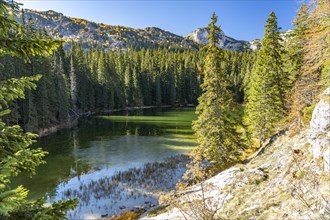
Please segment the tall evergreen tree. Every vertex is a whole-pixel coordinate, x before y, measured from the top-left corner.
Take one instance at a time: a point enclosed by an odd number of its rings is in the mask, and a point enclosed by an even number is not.
[[[1,145],[0,152],[0,219],[60,219],[65,218],[65,212],[69,209],[74,207],[76,202],[72,201],[64,202],[61,201],[44,207],[45,200],[41,199],[37,201],[27,201],[27,195],[28,191],[22,186],[12,189],[9,186],[12,178],[23,172],[33,175],[37,166],[43,163],[42,158],[45,156],[46,152],[40,149],[30,149],[29,146],[35,141],[36,135],[29,133],[24,133],[21,127],[17,125],[11,126],[6,125],[2,120],[3,116],[7,115],[11,112],[7,107],[9,102],[19,98],[25,98],[24,89],[35,89],[36,85],[32,82],[41,78],[39,76],[23,77],[19,79],[12,78],[4,81],[0,81],[0,141]],[[0,36],[1,40],[0,47],[0,56],[8,54],[18,56],[28,59],[25,55],[50,55],[59,44],[50,40],[32,38],[28,39],[23,35],[16,38],[11,37],[16,35],[15,30],[19,30],[21,26],[10,16],[13,14],[11,10],[17,8],[17,4],[12,1],[10,3],[0,0]]]
[[[306,43],[306,31],[308,27],[308,14],[309,8],[306,4],[302,4],[293,23],[295,27],[288,42],[287,49],[289,59],[288,59],[287,63],[287,67],[289,74],[290,72],[289,78],[290,82],[289,80],[290,85],[293,85],[299,75],[303,62],[303,48]]]
[[[197,152],[197,158],[213,161],[218,168],[223,168],[238,160],[239,153],[242,148],[240,136],[236,131],[237,122],[234,117],[235,105],[232,92],[228,88],[228,80],[221,67],[221,63],[224,59],[224,52],[217,47],[218,41],[215,34],[220,31],[220,27],[216,26],[217,16],[213,13],[209,26],[209,42],[204,71],[204,81],[202,85],[202,94],[199,99],[199,104],[197,107],[198,119],[193,122],[193,128],[196,132],[197,138],[199,145]]]
[[[161,106],[162,104],[162,96],[161,92],[162,94],[161,88],[160,73],[158,72],[156,72],[155,81],[155,90],[156,100],[156,104],[157,106]]]
[[[133,85],[132,74],[130,68],[130,66],[127,66],[125,70],[125,76],[124,80],[125,86],[125,92],[126,102],[126,106],[131,106],[133,101]]]
[[[24,123],[24,127],[26,131],[31,131],[29,132],[37,131],[38,129],[38,117],[37,108],[35,104],[34,92],[30,90],[28,90],[27,93],[26,110],[25,115],[26,113],[26,120]]]
[[[76,74],[74,64],[73,54],[72,56],[71,54],[70,59],[70,69],[69,73],[70,77],[70,86],[71,104],[73,109],[76,110],[77,108],[77,85]]]
[[[301,70],[297,78],[297,80],[294,86],[294,91],[292,96],[293,102],[292,108],[293,118],[297,120],[298,127],[303,126],[310,121],[315,99],[319,93],[326,87],[330,85],[330,51],[329,47],[330,41],[330,18],[329,14],[330,10],[330,5],[328,0],[316,0],[311,2],[312,4],[302,7],[297,16],[295,22],[296,28],[301,40],[297,42],[297,46],[301,48],[300,55],[302,57]]]
[[[140,86],[140,82],[139,77],[136,66],[133,70],[133,76],[132,74],[133,80],[133,88],[134,86],[133,93],[133,98],[134,106],[141,106],[143,105],[143,101]]]
[[[247,117],[246,117],[251,133],[263,143],[268,136],[274,131],[275,122],[282,118],[285,112],[284,105],[284,94],[286,87],[286,77],[284,71],[282,70],[283,64],[281,55],[283,54],[281,43],[281,39],[278,25],[277,24],[277,19],[274,12],[272,12],[266,22],[264,36],[261,49],[258,54],[256,62],[256,66],[252,73],[249,85],[248,95],[246,109]]]
[[[55,109],[57,109],[57,119],[58,123],[68,123],[69,119],[70,99],[70,95],[67,77],[64,73],[64,69],[63,62],[64,56],[63,58],[62,54],[58,54],[54,52],[53,55],[53,70],[55,77],[55,81],[56,105]]]

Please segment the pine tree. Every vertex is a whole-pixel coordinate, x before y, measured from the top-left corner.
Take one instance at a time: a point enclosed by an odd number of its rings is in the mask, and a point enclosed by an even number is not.
[[[306,4],[302,4],[294,21],[293,20],[293,24],[295,27],[292,34],[291,35],[291,39],[289,39],[287,47],[288,55],[289,58],[287,64],[287,68],[290,75],[289,74],[290,85],[294,84],[301,71],[301,69],[303,62],[303,48],[306,43],[306,36],[305,34],[308,27],[308,14],[309,8]]]
[[[126,105],[126,106],[130,106],[134,103],[132,103],[133,96],[132,92],[133,88],[133,85],[132,74],[130,70],[130,66],[127,66],[125,70],[125,79],[124,77],[125,89]]]
[[[292,113],[293,117],[297,122],[298,128],[304,125],[310,121],[315,99],[324,88],[330,85],[330,51],[329,47],[330,39],[330,15],[329,17],[330,5],[328,0],[316,0],[307,6],[303,6],[299,12],[295,21],[296,31],[299,37],[297,42],[297,48],[301,48],[298,59],[302,59],[301,67],[299,65],[300,70],[295,84],[292,96],[293,101],[291,113]]]
[[[161,106],[162,104],[162,93],[161,89],[160,74],[159,72],[156,72],[155,81],[155,90],[156,100],[156,104],[157,106]]]
[[[76,110],[77,108],[77,86],[76,75],[75,71],[73,55],[71,55],[70,58],[70,73],[69,71],[70,79],[70,89],[71,99],[71,103],[73,110]]]
[[[110,51],[108,55],[108,64],[109,78],[108,82],[109,96],[109,109],[113,109],[115,105],[115,93],[116,87],[115,83],[116,79],[115,68],[115,62],[114,55],[113,51]],[[141,105],[143,105],[142,103]]]
[[[141,88],[144,100],[144,105],[148,106],[152,105],[151,85],[151,76],[150,72],[148,68],[148,64],[150,61],[150,51],[149,49],[143,53],[142,54],[143,58],[141,62],[141,71],[142,77]]]
[[[210,161],[214,161],[216,166],[221,169],[236,161],[237,161],[243,146],[240,139],[240,135],[236,131],[237,122],[233,114],[235,113],[235,104],[233,100],[233,94],[228,89],[229,84],[227,79],[221,66],[221,63],[224,59],[224,54],[222,50],[217,47],[218,41],[216,37],[216,32],[220,31],[220,28],[216,26],[217,16],[213,13],[209,26],[209,42],[207,54],[205,62],[204,73],[204,81],[202,85],[202,94],[199,99],[199,104],[197,107],[198,119],[193,122],[193,128],[196,132],[197,138],[199,145],[197,152],[197,159],[205,159]]]
[[[76,100],[76,107],[83,111],[93,110],[95,106],[95,99],[94,84],[96,80],[92,75],[90,67],[90,63],[85,60],[91,60],[87,56],[92,53],[85,54],[85,56],[82,48],[80,44],[73,44],[72,47],[71,52],[67,54],[67,57],[63,61],[68,63],[67,67],[68,71],[68,79],[72,78],[69,83],[70,93],[70,97],[74,96],[76,90],[77,97]],[[75,108],[74,107],[72,97],[70,100],[71,108]],[[71,76],[73,72],[74,68],[74,76]],[[75,86],[74,81],[77,81]],[[73,58],[73,60],[70,59]]]
[[[133,98],[134,106],[142,106],[143,104],[143,100],[140,87],[140,82],[138,72],[136,66],[133,70],[133,88],[134,86],[133,93]]]
[[[174,106],[176,101],[176,91],[175,87],[176,83],[176,79],[174,71],[172,65],[170,69],[169,66],[167,71],[169,75],[169,94],[170,92],[169,103],[170,105]],[[172,71],[169,70],[171,69]]]
[[[256,62],[256,66],[251,75],[249,86],[246,109],[247,115],[246,119],[251,133],[260,140],[261,144],[265,141],[274,130],[275,122],[281,119],[285,115],[284,100],[287,79],[283,70],[282,71],[283,64],[281,55],[283,54],[281,43],[281,39],[278,26],[277,25],[277,19],[274,12],[272,12],[267,20],[261,49],[258,54]]]
[[[176,79],[177,95],[177,99],[180,105],[184,105],[186,104],[185,101],[184,92],[185,88],[184,77],[184,65],[181,60],[178,60],[176,67]]]
[[[53,67],[52,65],[54,75],[55,77],[55,86],[56,100],[55,109],[57,109],[57,120],[60,124],[64,123],[64,124],[68,123],[69,119],[70,99],[70,95],[67,77],[65,76],[64,71],[63,61],[64,57],[60,54],[58,54],[54,52],[53,55]],[[61,47],[60,51],[64,50]]]
[[[108,103],[109,105],[108,98],[108,88],[107,84],[109,80],[109,76],[107,66],[106,55],[104,50],[102,49],[98,49],[97,52],[97,60],[93,61],[96,62],[96,66],[97,84],[98,82],[96,99],[97,103],[97,106],[101,108],[102,109],[108,108]]]
[[[27,105],[26,103],[27,109],[26,107],[27,121],[25,122],[25,126],[24,126],[26,131],[34,132],[38,131],[38,116],[37,109],[35,103],[36,103],[35,98],[34,92],[30,90],[28,90],[27,93]]]
[[[3,122],[2,117],[9,114],[11,110],[7,109],[8,102],[16,99],[25,97],[24,89],[35,89],[36,85],[33,81],[40,79],[40,75],[30,77],[23,77],[19,79],[12,78],[4,81],[0,81],[0,141],[1,145],[0,154],[0,218],[3,219],[60,219],[65,218],[65,213],[67,210],[75,207],[76,201],[70,200],[66,202],[61,201],[50,205],[46,207],[44,206],[45,200],[41,199],[37,201],[28,201],[26,198],[28,191],[22,186],[12,189],[8,186],[12,178],[16,176],[21,172],[25,172],[29,175],[33,175],[37,166],[43,163],[42,159],[47,153],[39,148],[30,150],[29,146],[35,141],[36,135],[29,133],[24,133],[21,127],[17,125],[9,126]],[[11,16],[13,13],[9,10],[17,8],[16,2],[7,3],[6,1],[0,0],[0,12],[1,16],[0,23],[0,36],[1,40],[0,49],[0,56],[8,54],[22,57],[28,60],[27,55],[50,55],[58,45],[57,43],[46,39],[28,39],[22,34],[17,38],[13,38],[9,32],[21,29],[17,23]]]

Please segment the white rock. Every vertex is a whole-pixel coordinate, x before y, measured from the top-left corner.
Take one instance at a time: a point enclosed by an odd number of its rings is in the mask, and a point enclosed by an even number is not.
[[[218,47],[221,48],[230,50],[241,51],[248,48],[252,50],[250,43],[247,41],[242,41],[226,36],[222,30],[220,30],[220,31],[216,33],[216,37],[219,41]],[[208,44],[208,39],[209,33],[208,28],[199,28],[195,30],[186,35],[185,38],[187,38],[197,43],[204,45]]]
[[[330,171],[330,86],[320,96],[320,101],[316,105],[312,115],[312,118],[310,124],[309,137],[311,145],[310,151],[312,152],[314,160],[320,157],[323,159],[324,171]]]
[[[320,96],[320,102],[316,104],[315,108],[313,112],[312,117],[310,124],[310,134],[312,138],[316,138],[320,135],[325,134],[330,131],[330,88],[329,86]]]

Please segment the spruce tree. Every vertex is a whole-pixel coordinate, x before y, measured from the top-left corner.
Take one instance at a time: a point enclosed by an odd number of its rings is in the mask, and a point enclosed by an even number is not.
[[[199,98],[199,104],[197,108],[198,119],[193,122],[193,128],[196,132],[198,142],[199,146],[196,152],[197,159],[203,160],[204,159],[215,162],[216,167],[221,169],[238,160],[242,147],[240,137],[236,130],[237,122],[234,115],[235,109],[235,105],[232,92],[228,90],[229,85],[228,80],[221,67],[221,63],[224,59],[224,54],[222,50],[217,47],[218,43],[218,39],[216,38],[216,34],[221,28],[216,26],[217,16],[213,13],[209,27],[208,47],[204,70],[204,81],[202,85],[202,94]]]
[[[295,27],[288,42],[287,49],[288,56],[289,58],[287,62],[287,67],[289,74],[290,72],[289,78],[290,82],[289,80],[290,85],[293,85],[300,73],[303,62],[303,48],[306,43],[306,38],[305,34],[308,27],[308,12],[309,8],[306,4],[302,4],[293,23]]]
[[[68,83],[68,79],[64,73],[63,58],[61,55],[54,52],[53,55],[53,62],[52,71],[55,77],[55,91],[56,95],[55,108],[58,114],[57,115],[57,121],[61,124],[65,124],[69,122],[70,97],[70,92]]]
[[[247,100],[246,111],[247,115],[246,119],[249,126],[249,130],[255,138],[259,139],[261,144],[271,135],[274,130],[275,122],[279,120],[283,117],[285,112],[284,105],[284,98],[287,80],[284,71],[282,70],[283,64],[281,56],[283,52],[282,50],[280,33],[277,24],[277,19],[274,12],[271,12],[270,16],[267,20],[261,49],[258,54],[255,68],[251,74],[251,76],[248,87],[249,87]]]
[[[139,77],[136,66],[133,70],[133,76],[132,74],[133,80],[133,87],[134,85],[133,98],[134,106],[142,106],[143,104],[143,100],[140,87]]]
[[[70,69],[69,73],[70,79],[70,89],[71,101],[71,105],[74,111],[75,110],[77,109],[77,83],[75,70],[74,63],[73,55],[71,55],[70,58]]]
[[[171,66],[172,71],[168,70],[169,78],[169,93],[170,95],[169,100],[169,104],[173,106],[175,105],[176,99],[176,91],[175,87],[176,83],[176,79],[175,74],[173,70],[173,67]]]
[[[124,78],[125,88],[126,106],[131,107],[132,103],[133,95],[132,90],[133,92],[133,87],[132,74],[128,65],[125,70],[125,74]]]
[[[322,90],[330,85],[330,49],[329,45],[330,41],[330,18],[329,14],[330,8],[329,0],[318,0],[316,1],[312,1],[310,5],[306,6],[303,6],[299,12],[295,21],[296,30],[295,31],[298,35],[297,47],[302,49],[301,50],[298,58],[302,58],[301,69],[297,78],[292,96],[293,102],[291,111],[295,120],[296,118],[298,127],[304,126],[309,123],[316,98]]]
[[[156,100],[156,104],[157,106],[161,106],[162,104],[162,97],[161,92],[162,94],[161,88],[160,73],[158,72],[156,72],[155,81],[155,90]]]
[[[63,219],[67,210],[75,207],[75,201],[71,200],[64,202],[60,201],[44,207],[45,200],[29,201],[27,199],[28,190],[22,186],[12,189],[9,186],[12,178],[23,172],[29,175],[33,175],[37,166],[44,163],[42,159],[47,153],[39,148],[30,150],[29,146],[35,141],[36,135],[29,133],[24,133],[22,128],[18,125],[10,126],[6,125],[2,120],[3,116],[10,114],[8,107],[8,102],[25,97],[24,90],[37,88],[33,81],[40,79],[39,75],[31,77],[23,77],[19,79],[12,78],[4,81],[0,81],[0,141],[1,145],[0,150],[0,219]],[[1,40],[0,47],[0,56],[9,54],[22,57],[28,60],[27,55],[50,55],[58,45],[57,43],[47,39],[38,39],[34,38],[28,39],[23,35],[19,36],[20,33],[13,34],[13,31],[21,29],[19,25],[11,16],[13,14],[11,10],[17,8],[17,4],[12,1],[10,3],[0,0],[0,36]],[[12,38],[17,34],[18,38]]]

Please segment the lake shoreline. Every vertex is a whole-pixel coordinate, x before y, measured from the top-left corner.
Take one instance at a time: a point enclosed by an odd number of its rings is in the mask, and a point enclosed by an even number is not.
[[[37,132],[39,138],[47,136],[55,133],[63,129],[68,129],[72,128],[77,125],[78,122],[80,118],[84,117],[88,117],[93,115],[109,113],[127,111],[132,111],[145,109],[160,108],[168,108],[175,107],[177,106],[167,105],[163,105],[161,106],[149,106],[133,107],[129,107],[118,109],[113,109],[97,111],[93,111],[93,112],[89,111],[85,112],[73,111],[72,112],[75,117],[71,117],[73,118],[68,122],[57,125],[51,126],[47,128],[41,129]],[[185,106],[178,106],[181,107],[195,107],[195,105],[189,104]]]

